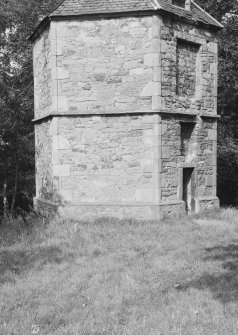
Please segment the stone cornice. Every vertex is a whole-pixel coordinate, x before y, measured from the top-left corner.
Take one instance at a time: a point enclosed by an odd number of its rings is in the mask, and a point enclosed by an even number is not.
[[[98,117],[102,116],[107,117],[112,116],[133,115],[161,115],[165,114],[177,116],[181,116],[195,118],[198,116],[202,118],[220,119],[222,117],[219,115],[204,114],[194,113],[185,113],[168,110],[161,110],[159,111],[125,111],[116,113],[97,113],[99,114],[91,113],[84,114],[80,113],[71,113],[59,114],[61,113],[48,114],[39,118],[33,119],[32,122],[36,124],[39,123],[47,121],[55,117],[86,117]]]

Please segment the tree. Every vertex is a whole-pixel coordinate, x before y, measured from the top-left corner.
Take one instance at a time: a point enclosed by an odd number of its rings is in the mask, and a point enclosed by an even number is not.
[[[15,206],[19,183],[21,184],[22,190],[30,193],[34,192],[34,150],[34,140],[33,125],[31,121],[34,117],[33,112],[33,84],[32,53],[31,46],[27,39],[29,35],[42,18],[60,2],[52,0],[6,0],[0,3],[0,103],[1,117],[0,140],[0,170],[5,172],[0,175],[3,184],[4,212],[6,216],[7,204],[7,197],[11,202],[10,216],[12,217]],[[31,183],[26,186],[23,181],[30,178]]]
[[[218,113],[222,116],[218,126],[218,194],[221,200],[221,203],[225,205],[238,203],[238,0],[228,0],[224,1],[216,0],[198,0],[199,4],[205,9],[214,17],[223,24],[224,28],[218,35],[219,49],[219,68],[218,103]]]

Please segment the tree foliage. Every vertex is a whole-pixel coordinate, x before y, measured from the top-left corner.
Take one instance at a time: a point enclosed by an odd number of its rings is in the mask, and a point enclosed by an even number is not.
[[[11,210],[11,215],[15,206],[16,198],[19,197],[19,193],[26,194],[34,194],[34,137],[32,120],[33,118],[33,101],[34,103],[33,91],[32,48],[27,38],[34,28],[44,16],[58,4],[56,0],[4,0],[0,5],[0,104],[1,116],[0,139],[0,167],[1,171],[0,178],[0,190],[4,190],[8,189],[8,200],[12,203]]]

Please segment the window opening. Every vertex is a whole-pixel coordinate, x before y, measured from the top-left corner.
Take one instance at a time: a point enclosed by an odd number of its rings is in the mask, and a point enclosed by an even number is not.
[[[177,40],[176,59],[176,94],[181,97],[194,98],[196,90],[197,70],[197,56],[199,51],[200,45],[193,43],[189,41],[179,39]]]
[[[195,123],[187,122],[182,122],[180,123],[181,129],[181,154],[182,156],[186,156],[188,154],[189,150],[189,146],[191,141],[191,137],[195,126]]]

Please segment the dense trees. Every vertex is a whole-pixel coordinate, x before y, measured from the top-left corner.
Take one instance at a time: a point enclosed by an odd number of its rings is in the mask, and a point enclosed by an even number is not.
[[[7,211],[11,216],[15,207],[17,197],[17,206],[24,196],[27,200],[34,194],[34,140],[33,125],[31,121],[33,118],[33,87],[32,64],[32,54],[31,45],[26,39],[43,16],[58,3],[54,0],[3,0],[0,5],[0,105],[1,115],[0,138],[0,188],[3,201],[0,201],[0,211],[6,215]],[[11,204],[7,208],[7,202]]]
[[[204,8],[214,17],[224,25],[224,29],[219,34],[219,76],[218,113],[222,116],[219,123],[218,142],[218,194],[223,204],[238,204],[238,0],[198,0],[197,2]]]
[[[0,211],[4,212],[3,203],[5,203],[5,215],[7,210],[11,213],[15,207],[19,205],[23,195],[29,199],[34,193],[34,138],[32,121],[33,117],[33,91],[32,58],[31,46],[27,40],[28,36],[43,17],[61,2],[61,0],[2,0],[0,6],[0,108],[1,114],[0,137]],[[219,184],[219,194],[223,201],[227,198],[231,203],[238,195],[238,15],[238,0],[197,0],[198,4],[224,24],[224,30],[219,33],[219,59],[219,89],[218,110],[222,117],[219,126],[219,172],[218,176]]]

